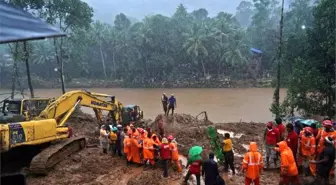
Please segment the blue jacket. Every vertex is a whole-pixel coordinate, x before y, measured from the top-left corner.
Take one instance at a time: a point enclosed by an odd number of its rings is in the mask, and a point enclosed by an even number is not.
[[[173,96],[169,98],[169,106],[175,106],[176,102],[175,96],[174,98]]]

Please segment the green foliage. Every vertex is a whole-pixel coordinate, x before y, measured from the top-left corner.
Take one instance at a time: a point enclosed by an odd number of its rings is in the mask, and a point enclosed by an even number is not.
[[[288,45],[288,50],[287,54],[292,60],[292,65],[286,65],[291,67],[292,74],[289,80],[289,85],[286,99],[285,100],[282,105],[283,111],[286,113],[292,113],[295,111],[305,115],[319,115],[331,117],[335,116],[335,34],[335,19],[336,3],[332,0],[322,0],[314,9],[314,19],[306,34],[302,32],[294,36],[289,37],[297,41],[298,45],[295,48]],[[308,20],[311,20],[310,16],[306,16]]]

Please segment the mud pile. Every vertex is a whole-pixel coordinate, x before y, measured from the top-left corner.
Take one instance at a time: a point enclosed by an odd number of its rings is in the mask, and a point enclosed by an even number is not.
[[[185,156],[187,156],[189,150],[192,146],[197,145],[202,146],[204,149],[203,155],[206,157],[209,151],[210,147],[209,142],[209,138],[207,137],[206,130],[207,126],[214,124],[209,121],[203,120],[199,120],[194,117],[190,115],[184,114],[175,114],[172,116],[170,115],[167,117],[163,115],[159,115],[155,120],[150,126],[154,132],[159,133],[159,122],[162,121],[164,129],[165,135],[172,135],[175,137],[179,147],[179,152]]]
[[[98,136],[99,130],[99,125],[97,119],[92,116],[93,115],[83,113],[82,111],[78,110],[71,116],[67,123],[68,125],[72,127],[74,136],[84,136],[87,138],[88,144],[97,144],[99,143],[98,139],[99,135]]]

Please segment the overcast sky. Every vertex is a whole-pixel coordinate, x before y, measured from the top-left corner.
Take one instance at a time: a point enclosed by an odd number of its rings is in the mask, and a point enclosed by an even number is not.
[[[128,16],[134,17],[140,20],[146,16],[146,15],[161,14],[169,16],[174,13],[178,5],[182,3],[186,7],[188,12],[190,12],[196,9],[203,8],[207,9],[210,16],[215,16],[218,12],[223,11],[233,13],[235,12],[236,8],[240,2],[240,0],[82,0],[89,4],[95,11],[94,18],[107,22],[114,20],[114,16],[120,13],[123,13]]]
[[[235,13],[236,8],[239,4],[241,0],[82,0],[89,4],[94,10],[94,19],[101,20],[108,23],[112,23],[116,14],[123,13],[128,16],[136,18],[140,20],[146,16],[146,15],[161,14],[168,16],[171,16],[175,11],[178,5],[182,3],[186,7],[188,12],[201,8],[205,8],[209,12],[209,16],[213,16],[217,15],[217,13],[222,11],[231,13]],[[291,0],[284,0],[287,1],[293,1]]]

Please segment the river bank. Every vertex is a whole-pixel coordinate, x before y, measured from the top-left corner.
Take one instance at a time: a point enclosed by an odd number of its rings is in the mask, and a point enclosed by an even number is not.
[[[67,88],[265,88],[272,87],[272,79],[258,79],[234,80],[226,78],[192,79],[171,80],[157,81],[153,79],[145,80],[114,80],[96,79],[92,79],[82,78],[78,79],[72,78],[74,79],[66,79],[65,82]],[[34,88],[61,88],[61,83],[57,80],[47,80],[33,76],[32,79],[32,83]],[[2,80],[0,87],[3,88],[11,88],[11,80],[6,81]],[[22,88],[28,88],[27,83],[24,83],[28,80],[25,78],[20,78],[20,80]]]

